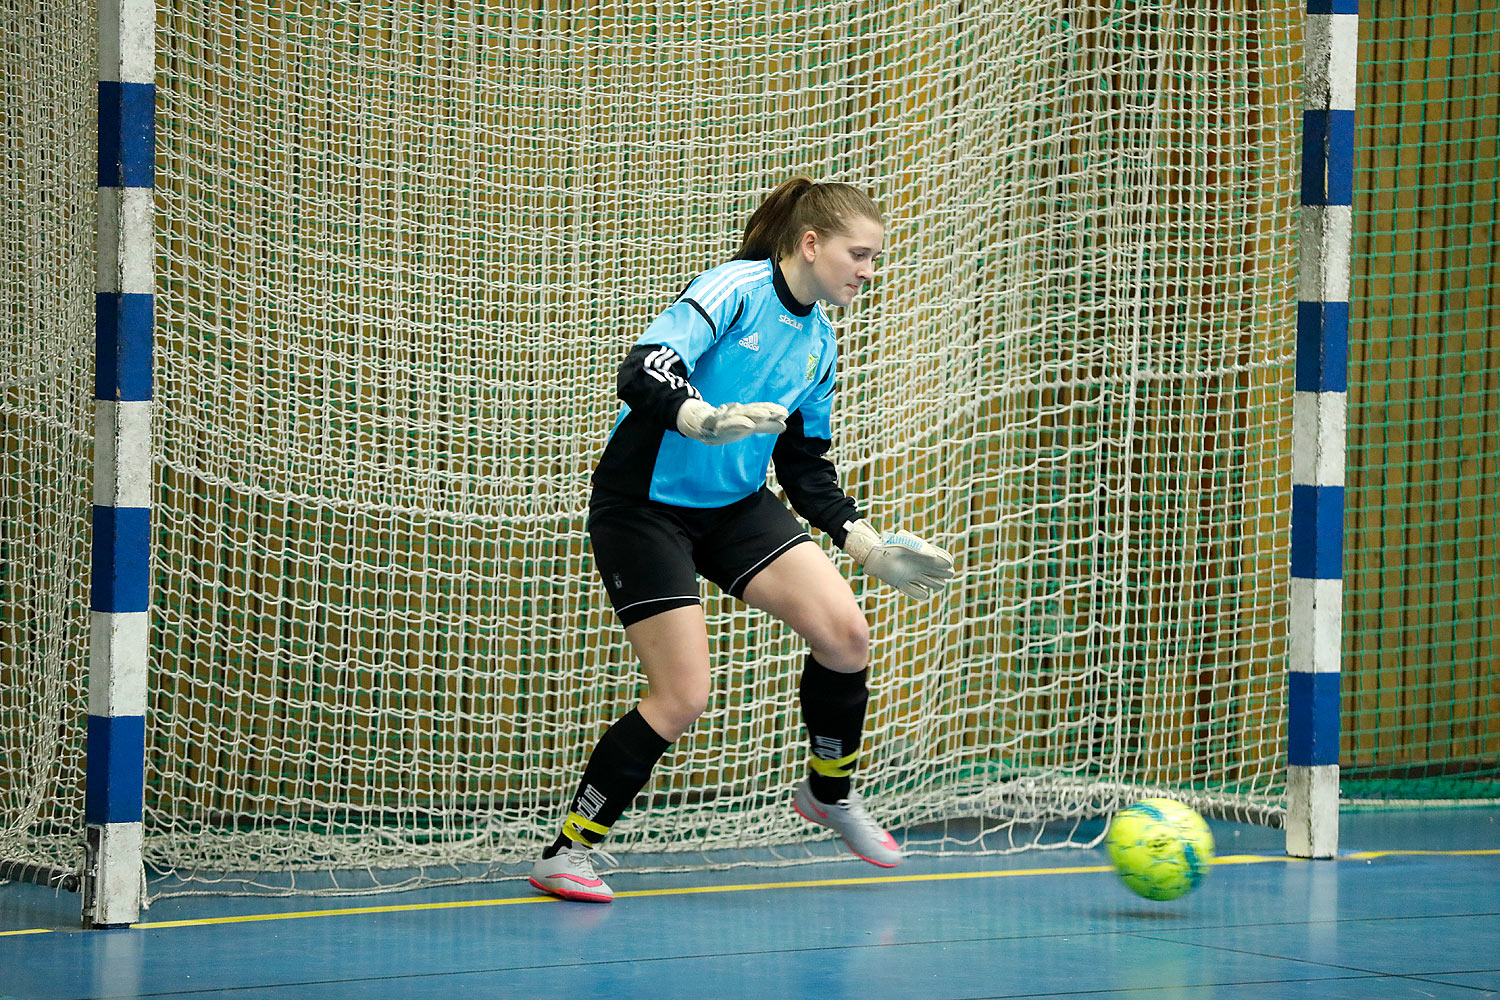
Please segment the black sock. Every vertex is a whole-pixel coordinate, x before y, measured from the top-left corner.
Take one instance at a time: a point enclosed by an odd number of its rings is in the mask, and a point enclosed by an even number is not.
[[[808,655],[800,685],[801,704],[812,753],[809,776],[810,788],[815,798],[826,803],[834,803],[848,796],[852,785],[851,776],[857,766],[863,727],[869,697],[867,685],[868,669],[853,673],[840,673],[827,668]]]
[[[608,729],[593,749],[564,825],[562,835],[542,853],[548,859],[574,842],[592,846],[602,841],[609,829],[647,784],[654,765],[672,744],[654,731],[637,710],[632,710]]]

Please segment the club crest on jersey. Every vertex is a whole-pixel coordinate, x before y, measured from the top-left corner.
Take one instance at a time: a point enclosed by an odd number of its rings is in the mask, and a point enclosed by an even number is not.
[[[810,353],[809,355],[805,378],[805,382],[811,382],[815,377],[820,356],[816,353]]]
[[[739,345],[744,348],[751,351],[759,351],[758,331],[752,331],[750,334],[738,341]]]

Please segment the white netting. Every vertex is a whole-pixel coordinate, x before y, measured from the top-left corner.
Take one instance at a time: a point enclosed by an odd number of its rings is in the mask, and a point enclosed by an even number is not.
[[[89,647],[89,557],[92,457],[95,154],[97,77],[92,4],[0,4],[0,186],[0,523],[0,815],[0,859],[74,868],[82,855],[83,737],[87,712],[84,669]]]
[[[464,3],[435,8],[160,5],[156,566],[147,812],[149,860],[177,871],[411,866],[522,861],[552,836],[593,741],[637,696],[638,675],[593,574],[583,531],[589,474],[614,417],[613,373],[629,344],[695,273],[731,255],[743,220],[774,184],[795,173],[867,186],[888,212],[887,257],[875,289],[844,315],[834,449],[846,483],[876,519],[927,534],[958,555],[960,576],[944,600],[923,606],[857,580],[876,637],[865,790],[876,817],[898,828],[932,823],[925,849],[1041,844],[1034,822],[1088,816],[1135,789],[1167,789],[1196,803],[1273,816],[1283,795],[1284,649],[1300,3],[1042,2],[752,3],[537,5],[524,14]],[[616,827],[616,847],[700,851],[802,842],[811,832],[787,803],[806,762],[794,696],[802,643],[708,589],[716,688],[709,712],[662,763],[649,796]]]

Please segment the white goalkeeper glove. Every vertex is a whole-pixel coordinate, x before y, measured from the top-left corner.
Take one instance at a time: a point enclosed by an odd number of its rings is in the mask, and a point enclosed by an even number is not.
[[[720,445],[734,442],[753,434],[780,434],[786,429],[787,409],[781,405],[767,402],[745,403],[727,403],[716,408],[702,400],[690,398],[681,405],[676,418],[678,431],[685,436],[710,445]]]
[[[929,543],[904,530],[882,535],[865,519],[845,523],[847,535],[843,548],[866,572],[891,585],[911,597],[920,600],[928,598],[953,577],[953,557],[945,550]]]

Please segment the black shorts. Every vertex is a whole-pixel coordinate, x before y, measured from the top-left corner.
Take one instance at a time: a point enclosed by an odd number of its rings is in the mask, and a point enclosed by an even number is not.
[[[745,588],[757,572],[786,550],[812,539],[785,505],[764,487],[756,493],[727,507],[702,509],[672,506],[648,500],[618,498],[596,491],[592,499],[588,524],[596,565],[621,623],[627,626],[670,609],[700,603],[698,573],[741,600]]]

